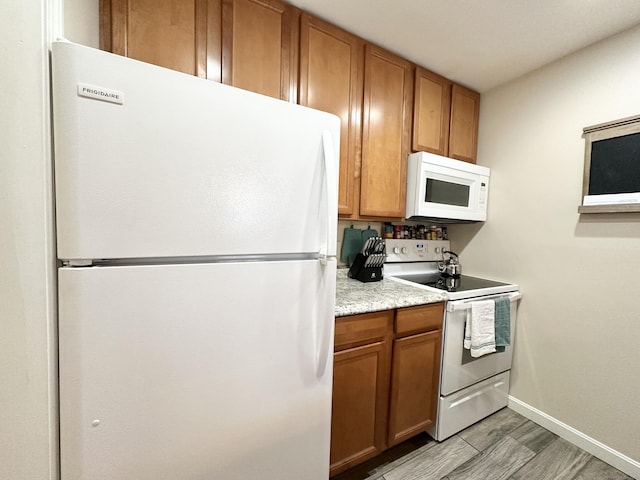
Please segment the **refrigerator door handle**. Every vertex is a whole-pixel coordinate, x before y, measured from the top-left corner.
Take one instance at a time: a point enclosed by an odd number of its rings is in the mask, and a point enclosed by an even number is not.
[[[329,354],[333,352],[333,343],[332,345],[334,319],[333,312],[327,312],[324,307],[316,326],[319,336],[319,341],[317,344],[317,359],[316,372],[318,379],[325,375]],[[320,267],[323,273],[324,280],[324,295],[325,299],[320,304],[324,306],[329,305],[333,306],[333,302],[335,295],[335,289],[327,288],[326,283],[327,276],[331,278],[335,277],[335,270],[327,272],[327,268],[330,263],[325,260]]]
[[[322,130],[322,142],[326,192],[326,213],[325,217],[326,227],[326,234],[325,245],[320,248],[320,258],[324,265],[329,254],[329,247],[334,239],[337,237],[337,225],[331,221],[330,212],[337,211],[337,173],[334,155],[332,133],[327,130]]]

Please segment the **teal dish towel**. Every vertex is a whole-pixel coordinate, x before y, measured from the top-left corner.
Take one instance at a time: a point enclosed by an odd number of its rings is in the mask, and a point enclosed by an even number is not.
[[[344,233],[341,252],[341,262],[351,266],[357,254],[361,250],[363,242],[362,241],[362,230],[351,227],[349,228],[345,228]]]
[[[499,297],[494,300],[495,306],[495,329],[496,351],[499,352],[503,352],[506,346],[510,345],[511,334],[510,327],[510,309],[511,301],[509,297]]]

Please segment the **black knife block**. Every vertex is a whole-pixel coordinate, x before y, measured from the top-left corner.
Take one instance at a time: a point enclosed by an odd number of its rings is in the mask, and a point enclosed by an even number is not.
[[[368,257],[360,253],[358,253],[348,272],[348,277],[356,279],[362,282],[373,282],[383,280],[383,267],[365,267],[364,265]]]

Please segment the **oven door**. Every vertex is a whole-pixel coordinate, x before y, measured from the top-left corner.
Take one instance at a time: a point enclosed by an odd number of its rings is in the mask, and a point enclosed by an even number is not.
[[[476,358],[471,357],[469,351],[463,347],[463,342],[466,319],[471,307],[471,302],[476,301],[497,298],[505,295],[501,294],[448,302],[444,320],[443,347],[440,395],[445,396],[490,377],[510,369],[512,362],[512,348],[515,331],[517,308],[517,300],[522,297],[518,291],[506,295],[511,301],[510,317],[511,325],[511,346],[505,347],[505,351],[492,353]]]

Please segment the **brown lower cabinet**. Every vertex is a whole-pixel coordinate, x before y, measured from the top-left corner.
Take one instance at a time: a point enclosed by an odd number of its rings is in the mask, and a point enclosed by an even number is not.
[[[440,355],[443,309],[443,303],[426,305],[336,318],[331,445],[331,477],[376,456],[388,448],[422,432],[432,424],[436,416],[438,374],[440,366]]]

